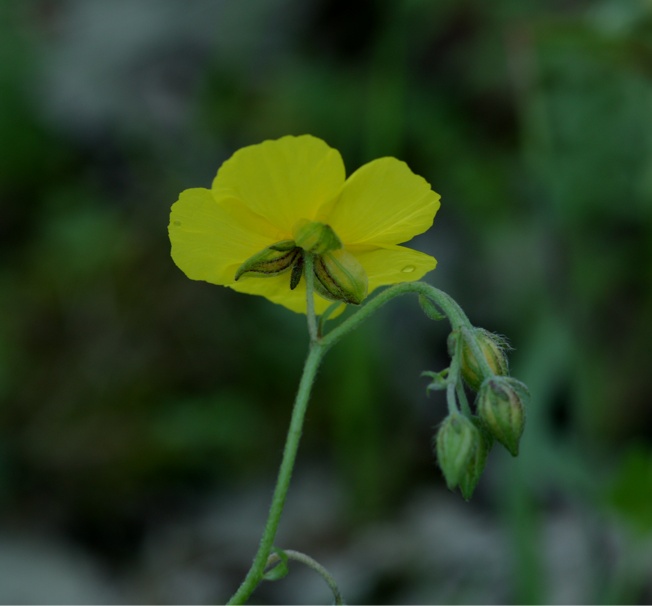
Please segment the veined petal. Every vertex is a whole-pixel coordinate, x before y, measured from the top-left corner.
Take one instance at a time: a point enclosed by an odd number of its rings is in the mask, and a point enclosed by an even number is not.
[[[329,203],[338,196],[345,179],[345,172],[342,159],[338,151],[330,147],[322,140],[309,135],[287,136],[240,149],[221,166],[213,183],[213,190],[220,195],[227,194],[240,200],[247,208],[266,219],[284,233],[285,238],[291,237],[292,229],[299,219],[315,220],[321,207]]]
[[[351,250],[367,273],[369,288],[369,292],[381,286],[404,282],[419,280],[428,272],[436,267],[437,261],[432,257],[424,253],[400,246],[391,246],[364,252],[356,252],[355,248]]]
[[[263,296],[275,303],[280,304],[297,313],[306,313],[306,297],[305,278],[302,278],[295,290],[290,290],[290,275],[286,274],[263,278],[243,277],[239,281],[228,284],[230,288],[239,292]],[[317,295],[314,295],[315,309],[317,315],[322,313],[331,305],[332,301],[328,301]]]
[[[430,184],[423,178],[413,173],[405,163],[391,157],[386,157],[375,160],[364,165],[356,171],[347,179],[339,199],[333,208],[326,222],[331,226],[346,246],[355,244],[381,246],[402,243],[425,231],[432,225],[434,217],[440,205],[440,196],[431,190]]]
[[[202,188],[194,188],[183,191],[177,202],[172,206],[168,231],[172,247],[171,255],[175,263],[189,278],[222,285],[230,284],[234,279],[235,273],[240,265],[251,256],[280,239],[278,230],[261,217],[256,215],[233,199],[225,198],[217,199],[210,190]]]

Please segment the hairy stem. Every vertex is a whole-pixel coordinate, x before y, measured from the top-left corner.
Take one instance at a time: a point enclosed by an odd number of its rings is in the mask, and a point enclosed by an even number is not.
[[[301,435],[303,423],[312,385],[320,362],[324,352],[320,344],[311,345],[306,362],[296,398],[277,480],[267,520],[257,553],[245,580],[227,604],[243,604],[262,580],[267,561],[273,546],[274,539],[277,531],[288,490]]]
[[[250,569],[241,585],[227,604],[244,604],[262,580],[271,552],[285,502],[298,449],[304,419],[313,383],[320,363],[326,351],[344,336],[353,330],[386,303],[396,297],[411,293],[425,296],[441,309],[448,318],[453,328],[470,328],[471,324],[464,313],[454,300],[445,293],[423,282],[408,283],[396,285],[382,292],[325,336],[320,337],[320,326],[317,321],[314,308],[314,278],[313,271],[314,257],[306,252],[304,260],[304,275],[306,282],[307,323],[310,336],[310,346],[295,401],[278,476],[267,520],[257,553]],[[449,406],[457,410],[454,388],[449,393]],[[311,559],[306,556],[302,561],[306,563]],[[331,305],[330,312],[335,308]]]
[[[321,340],[325,349],[329,349],[346,334],[353,330],[385,304],[396,297],[412,293],[425,296],[441,309],[450,321],[452,328],[471,327],[470,321],[456,302],[448,295],[442,291],[424,282],[415,282],[395,285],[380,293],[351,316],[330,332]]]
[[[313,255],[305,252],[304,267],[304,274],[306,281],[306,290],[307,320],[310,339],[310,345],[296,397],[278,476],[267,520],[257,553],[250,569],[243,582],[227,604],[243,604],[262,580],[279,524],[289,487],[299,445],[305,415],[316,373],[325,351],[319,341],[317,330],[317,321],[314,308]]]

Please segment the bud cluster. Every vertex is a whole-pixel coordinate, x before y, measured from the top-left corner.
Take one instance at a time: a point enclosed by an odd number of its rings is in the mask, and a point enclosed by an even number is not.
[[[525,426],[525,406],[529,397],[527,387],[521,382],[509,376],[506,352],[508,346],[504,338],[479,328],[455,329],[448,337],[448,349],[452,359],[451,367],[440,373],[425,373],[433,378],[433,382],[427,389],[442,389],[447,387],[463,399],[462,412],[453,409],[440,425],[434,440],[437,458],[449,489],[459,487],[464,498],[469,500],[479,480],[494,440],[499,442],[514,456],[518,456],[519,442]],[[467,402],[464,390],[458,383],[461,379],[477,394],[473,412]]]

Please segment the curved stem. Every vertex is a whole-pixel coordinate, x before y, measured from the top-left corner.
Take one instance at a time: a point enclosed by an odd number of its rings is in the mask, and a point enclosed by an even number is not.
[[[353,330],[372,314],[389,301],[396,297],[410,293],[414,293],[426,296],[438,306],[448,318],[453,328],[472,327],[466,315],[455,301],[448,295],[442,291],[424,282],[414,282],[395,285],[382,292],[366,304],[356,313],[348,318],[341,324],[329,332],[321,341],[325,349],[329,349],[342,337]]]
[[[318,321],[318,336],[322,336],[325,325],[327,321],[334,312],[341,306],[346,304],[340,302],[334,302],[319,316]]]
[[[461,361],[461,353],[460,340],[457,338],[455,349],[453,353],[447,379],[448,382],[446,392],[446,396],[449,415],[459,411],[459,409],[456,398],[456,388],[460,383]]]
[[[228,604],[244,604],[246,600],[253,592],[262,579],[268,558],[271,551],[280,520],[290,482],[294,464],[302,431],[302,427],[312,385],[324,351],[320,345],[316,344],[311,346],[305,365],[295,402],[279,472],[266,524],[257,553],[250,569],[245,579],[235,594],[229,600]]]
[[[317,333],[317,323],[314,308],[313,264],[314,260],[311,254],[305,253],[304,268],[306,283],[307,320],[310,336],[310,347],[294,404],[290,425],[286,439],[282,460],[265,528],[253,563],[243,582],[227,604],[243,604],[262,580],[268,558],[271,552],[285,502],[297,453],[305,415],[314,379],[325,350],[320,343]]]
[[[338,587],[334,579],[327,569],[318,562],[309,556],[301,552],[293,550],[282,550],[288,559],[292,559],[300,562],[308,566],[317,572],[325,580],[332,592],[335,600],[335,605],[344,605],[345,603]],[[276,553],[272,553],[269,557],[267,565],[271,565],[281,561],[281,557]]]
[[[471,327],[469,320],[454,300],[445,293],[423,282],[407,283],[394,286],[382,292],[369,302],[356,313],[323,337],[319,336],[317,320],[314,309],[314,257],[306,253],[304,261],[307,297],[307,319],[310,336],[310,346],[295,401],[278,476],[265,528],[253,563],[242,584],[227,604],[243,604],[263,579],[265,569],[271,552],[285,502],[297,453],[307,406],[318,367],[325,353],[341,338],[353,330],[382,306],[393,298],[410,293],[426,296],[441,309],[448,318],[453,328]],[[457,409],[452,392],[453,406]]]

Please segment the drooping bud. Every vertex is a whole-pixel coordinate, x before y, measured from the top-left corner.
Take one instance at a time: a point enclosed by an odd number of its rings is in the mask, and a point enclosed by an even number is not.
[[[461,369],[463,378],[472,389],[477,391],[485,379],[492,375],[487,375],[485,368],[477,359],[471,346],[467,339],[474,339],[493,375],[508,375],[508,361],[505,352],[508,346],[504,338],[481,328],[474,328],[463,333],[459,330],[455,330],[450,333],[448,340],[448,349],[451,356],[455,354],[459,338],[461,341]]]
[[[319,295],[329,300],[358,305],[364,300],[368,291],[368,280],[365,270],[356,258],[344,249],[340,248],[314,257],[314,288]]]
[[[479,443],[482,439],[480,431],[468,417],[456,412],[448,415],[441,424],[435,439],[437,458],[449,489],[454,489],[465,475],[472,461]]]
[[[518,456],[519,442],[525,426],[525,404],[530,395],[525,384],[510,377],[492,377],[483,383],[477,397],[477,411],[486,429],[514,456]]]
[[[277,275],[289,270],[302,255],[302,250],[296,246],[295,242],[291,240],[285,240],[276,243],[255,254],[245,261],[237,270],[235,276],[236,281],[245,274],[251,274],[258,277],[265,277]]]
[[[305,251],[318,255],[342,248],[342,243],[332,228],[325,224],[318,222],[302,220],[294,228],[295,243]]]
[[[477,416],[470,419],[478,430],[479,438],[476,442],[476,446],[467,466],[459,480],[459,485],[463,498],[468,501],[471,497],[479,481],[486,464],[487,458],[493,444],[493,437],[484,428],[481,421]]]

